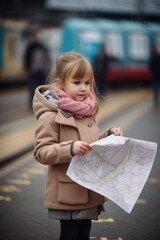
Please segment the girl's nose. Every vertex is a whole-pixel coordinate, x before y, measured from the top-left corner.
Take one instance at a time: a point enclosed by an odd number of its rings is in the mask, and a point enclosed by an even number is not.
[[[82,84],[80,90],[84,90],[82,91],[86,90],[86,88],[85,84]]]

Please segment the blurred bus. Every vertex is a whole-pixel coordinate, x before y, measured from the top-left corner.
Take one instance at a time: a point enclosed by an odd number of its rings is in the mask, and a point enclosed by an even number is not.
[[[148,68],[148,63],[150,55],[150,46],[149,35],[149,31],[145,23],[144,24],[137,22],[122,21],[119,26],[122,30],[123,41],[125,54],[124,55],[124,66],[125,64],[124,73],[124,79],[128,81],[132,81],[147,82],[150,80],[150,72]]]
[[[102,44],[105,46],[106,52],[110,57],[110,61],[108,69],[106,72],[107,83],[139,83],[146,84],[150,83],[150,72],[148,67],[148,63],[150,58],[150,47],[154,42],[160,54],[160,24],[151,22],[141,23],[137,21],[129,21],[119,20],[119,21],[108,19],[86,19],[72,18],[70,19],[66,19],[61,26],[57,27],[51,26],[47,27],[43,26],[39,27],[39,38],[49,49],[51,60],[53,63],[58,53],[69,51],[75,51],[85,56],[91,63],[94,67],[95,58],[101,48]],[[17,81],[25,82],[25,77],[23,67],[23,59],[24,51],[28,42],[27,36],[25,33],[28,23],[15,21],[4,21],[0,26],[0,83],[13,83]]]
[[[101,32],[100,31],[98,25],[93,22],[92,20],[80,19],[73,19],[75,18],[64,21],[62,28],[62,37],[61,41],[60,52],[74,51],[80,53],[86,57],[87,57],[90,62],[93,63],[95,57],[98,52],[103,41]]]
[[[106,73],[108,83],[123,83],[121,82],[130,83],[143,83],[145,84],[150,82],[150,72],[148,67],[148,63],[150,58],[150,45],[154,42],[156,43],[157,49],[160,53],[160,25],[151,23],[141,23],[137,21],[127,21],[121,20],[121,21],[98,19],[89,20],[87,19],[79,19],[70,19],[63,22],[62,29],[62,35],[60,52],[72,51],[76,51],[87,57],[90,62],[94,65],[94,60],[96,55],[99,51],[102,44],[106,45],[105,46],[106,52],[109,56],[111,60],[108,69]]]

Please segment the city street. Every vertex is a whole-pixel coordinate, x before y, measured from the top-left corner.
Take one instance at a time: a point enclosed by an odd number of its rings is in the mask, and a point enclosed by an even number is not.
[[[147,182],[143,189],[137,202],[130,214],[127,213],[110,200],[105,204],[106,212],[100,215],[98,221],[93,221],[90,239],[95,240],[158,240],[160,235],[160,210],[159,206],[160,190],[160,152],[159,148],[160,140],[160,130],[159,126],[160,120],[160,108],[153,108],[152,97],[151,95],[146,99],[142,100],[129,107],[125,108],[100,122],[100,130],[102,131],[109,126],[120,126],[123,130],[125,136],[138,139],[155,142],[159,145],[155,161]],[[0,170],[0,235],[1,240],[58,240],[59,232],[59,221],[48,219],[47,210],[43,208],[43,193],[47,166],[41,165],[34,160],[32,151],[18,159],[4,168]]]
[[[44,209],[44,191],[47,206],[77,210],[77,203],[79,208],[95,207],[103,202],[97,195],[74,184],[72,180],[91,190],[103,195],[106,199],[103,212],[98,216],[98,220],[93,220],[90,235],[90,240],[160,240],[160,0],[87,0],[83,1],[77,0],[1,0],[0,15],[0,240],[60,240],[60,220],[48,218],[48,209]],[[97,130],[100,136],[108,136],[101,142],[91,144],[98,136]],[[74,233],[75,228],[70,229],[65,226],[67,233]],[[86,155],[79,157],[71,158],[72,154]],[[120,135],[122,129],[123,137],[116,137],[111,134]],[[93,214],[95,211],[87,211],[87,216]],[[48,167],[40,163],[55,164]],[[81,142],[73,143],[76,139],[88,142]],[[34,156],[34,145],[36,152],[37,162]],[[84,216],[82,212],[76,216]],[[84,238],[83,234],[76,238]],[[64,230],[65,239],[68,236]],[[72,219],[75,212],[71,213]],[[83,227],[79,230],[83,233]],[[47,186],[45,191],[46,177]],[[68,171],[65,176],[66,167]]]

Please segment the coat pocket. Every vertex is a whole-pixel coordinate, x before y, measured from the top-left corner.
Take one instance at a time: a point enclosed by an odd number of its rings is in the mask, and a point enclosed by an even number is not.
[[[87,204],[88,202],[88,189],[87,189],[72,181],[67,175],[59,173],[58,176],[59,185],[58,190],[58,202],[62,204],[74,205],[83,204]]]

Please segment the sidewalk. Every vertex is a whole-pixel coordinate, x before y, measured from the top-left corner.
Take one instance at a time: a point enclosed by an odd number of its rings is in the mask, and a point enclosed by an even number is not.
[[[32,149],[33,149],[34,137],[35,125],[35,121],[34,116],[31,116],[9,124],[7,124],[2,128],[0,128],[0,136],[1,134],[0,143],[1,148],[0,155],[0,164],[4,163],[6,161],[10,160],[10,159],[18,156]]]
[[[33,149],[34,139],[34,134],[35,130],[36,122],[34,115],[30,114],[30,115],[22,119],[7,124],[2,127],[0,125],[0,144],[1,148],[0,155],[0,164],[1,164],[10,159],[12,159],[28,151]],[[132,90],[108,93],[104,101],[100,103],[100,109],[97,116],[97,122],[99,127],[103,121],[108,118],[112,117],[116,115],[123,110],[128,109],[126,108],[131,107],[135,104],[138,104],[139,102],[144,100],[148,98],[151,94],[150,89],[142,89],[138,90]]]

